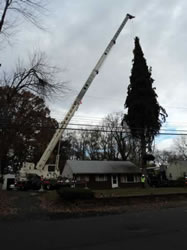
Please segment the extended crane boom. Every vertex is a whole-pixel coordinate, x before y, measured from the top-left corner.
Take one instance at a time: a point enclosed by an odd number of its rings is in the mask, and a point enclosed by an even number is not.
[[[64,119],[59,125],[54,135],[43,154],[36,166],[36,169],[43,169],[52,152],[57,144],[68,125],[75,112],[76,112],[81,102],[81,101],[88,89],[95,77],[99,72],[99,70],[104,62],[106,58],[113,46],[116,42],[116,40],[124,27],[128,20],[134,18],[134,16],[127,14],[125,18],[115,34],[102,55],[86,81],[84,85],[76,98],[70,109],[66,115]]]

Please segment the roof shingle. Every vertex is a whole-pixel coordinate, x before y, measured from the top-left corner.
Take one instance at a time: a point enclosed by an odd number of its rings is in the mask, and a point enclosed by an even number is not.
[[[132,173],[141,173],[140,169],[134,164],[132,162],[128,161],[84,161],[68,160],[66,163],[71,169],[74,175],[75,174],[113,174]]]

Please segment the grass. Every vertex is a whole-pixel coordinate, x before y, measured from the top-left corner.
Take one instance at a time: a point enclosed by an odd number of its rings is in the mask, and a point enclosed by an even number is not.
[[[133,196],[150,195],[167,194],[186,193],[187,193],[187,187],[167,187],[163,188],[144,188],[146,189],[140,188],[131,188],[117,189],[99,190],[94,190],[96,197],[122,197]]]
[[[167,197],[164,197],[158,200],[134,199],[130,200],[124,199],[101,199],[85,201],[84,200],[72,201],[67,201],[62,200],[55,190],[43,193],[40,197],[40,207],[44,210],[56,214],[60,213],[71,214],[103,213],[130,211],[136,211],[138,208],[138,211],[148,209],[159,209],[163,207],[178,206],[185,201],[177,199],[177,202]],[[122,197],[135,196],[163,194],[178,194],[187,193],[187,188],[178,188],[175,187],[171,188],[131,188],[119,189],[97,190],[93,190],[98,198],[103,197]]]
[[[163,188],[122,188],[111,189],[99,190],[93,190],[95,194],[95,196],[99,198],[106,197],[125,197],[132,196],[151,195],[168,194],[187,193],[187,187],[165,187]],[[49,191],[42,195],[45,199],[52,202],[57,200],[59,199],[59,195],[57,194],[56,190],[52,190],[54,191]]]
[[[57,194],[56,190],[52,190],[41,194],[41,198],[42,197],[47,200],[52,201],[57,201],[55,200],[59,199],[59,195]]]

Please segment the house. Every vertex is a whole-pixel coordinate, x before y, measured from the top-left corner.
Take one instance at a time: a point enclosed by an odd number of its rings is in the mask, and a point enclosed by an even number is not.
[[[92,188],[99,189],[103,189],[123,187],[139,186],[140,182],[141,172],[139,168],[131,162],[129,161],[85,161],[67,160],[65,164],[64,169],[62,173],[62,177],[64,177],[76,180],[76,183],[81,183],[87,187]]]
[[[166,172],[166,176],[168,180],[177,180],[178,178],[182,178],[186,176],[187,174],[187,161],[177,160],[178,161],[174,161],[170,163],[169,164],[167,167]]]

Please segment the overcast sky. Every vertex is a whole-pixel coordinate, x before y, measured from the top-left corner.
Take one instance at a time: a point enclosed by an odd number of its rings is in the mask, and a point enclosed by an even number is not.
[[[74,121],[81,123],[96,123],[108,114],[112,112],[124,111],[124,103],[126,98],[133,57],[134,37],[139,36],[141,45],[148,65],[152,67],[152,75],[155,80],[154,84],[160,105],[164,107],[168,114],[167,124],[162,127],[164,128],[177,129],[187,129],[187,95],[186,91],[187,79],[187,34],[186,30],[187,22],[187,1],[183,0],[80,0],[52,0],[48,6],[50,14],[43,18],[43,22],[48,28],[48,32],[42,32],[31,25],[25,23],[20,26],[18,35],[14,36],[14,42],[12,46],[7,46],[1,51],[3,68],[4,69],[11,65],[13,66],[18,57],[25,59],[29,52],[38,49],[45,51],[49,57],[50,63],[55,64],[63,70],[61,77],[64,81],[69,81],[68,85],[71,90],[66,96],[53,99],[49,104],[52,116],[61,121],[76,96],[93,68],[114,34],[125,17],[126,12],[136,16],[136,18],[128,22],[119,37],[116,44],[107,58],[105,63],[99,75],[95,79],[85,96],[79,109],[76,114]],[[159,148],[166,148],[171,144],[172,138],[169,136],[165,136],[157,141]]]

